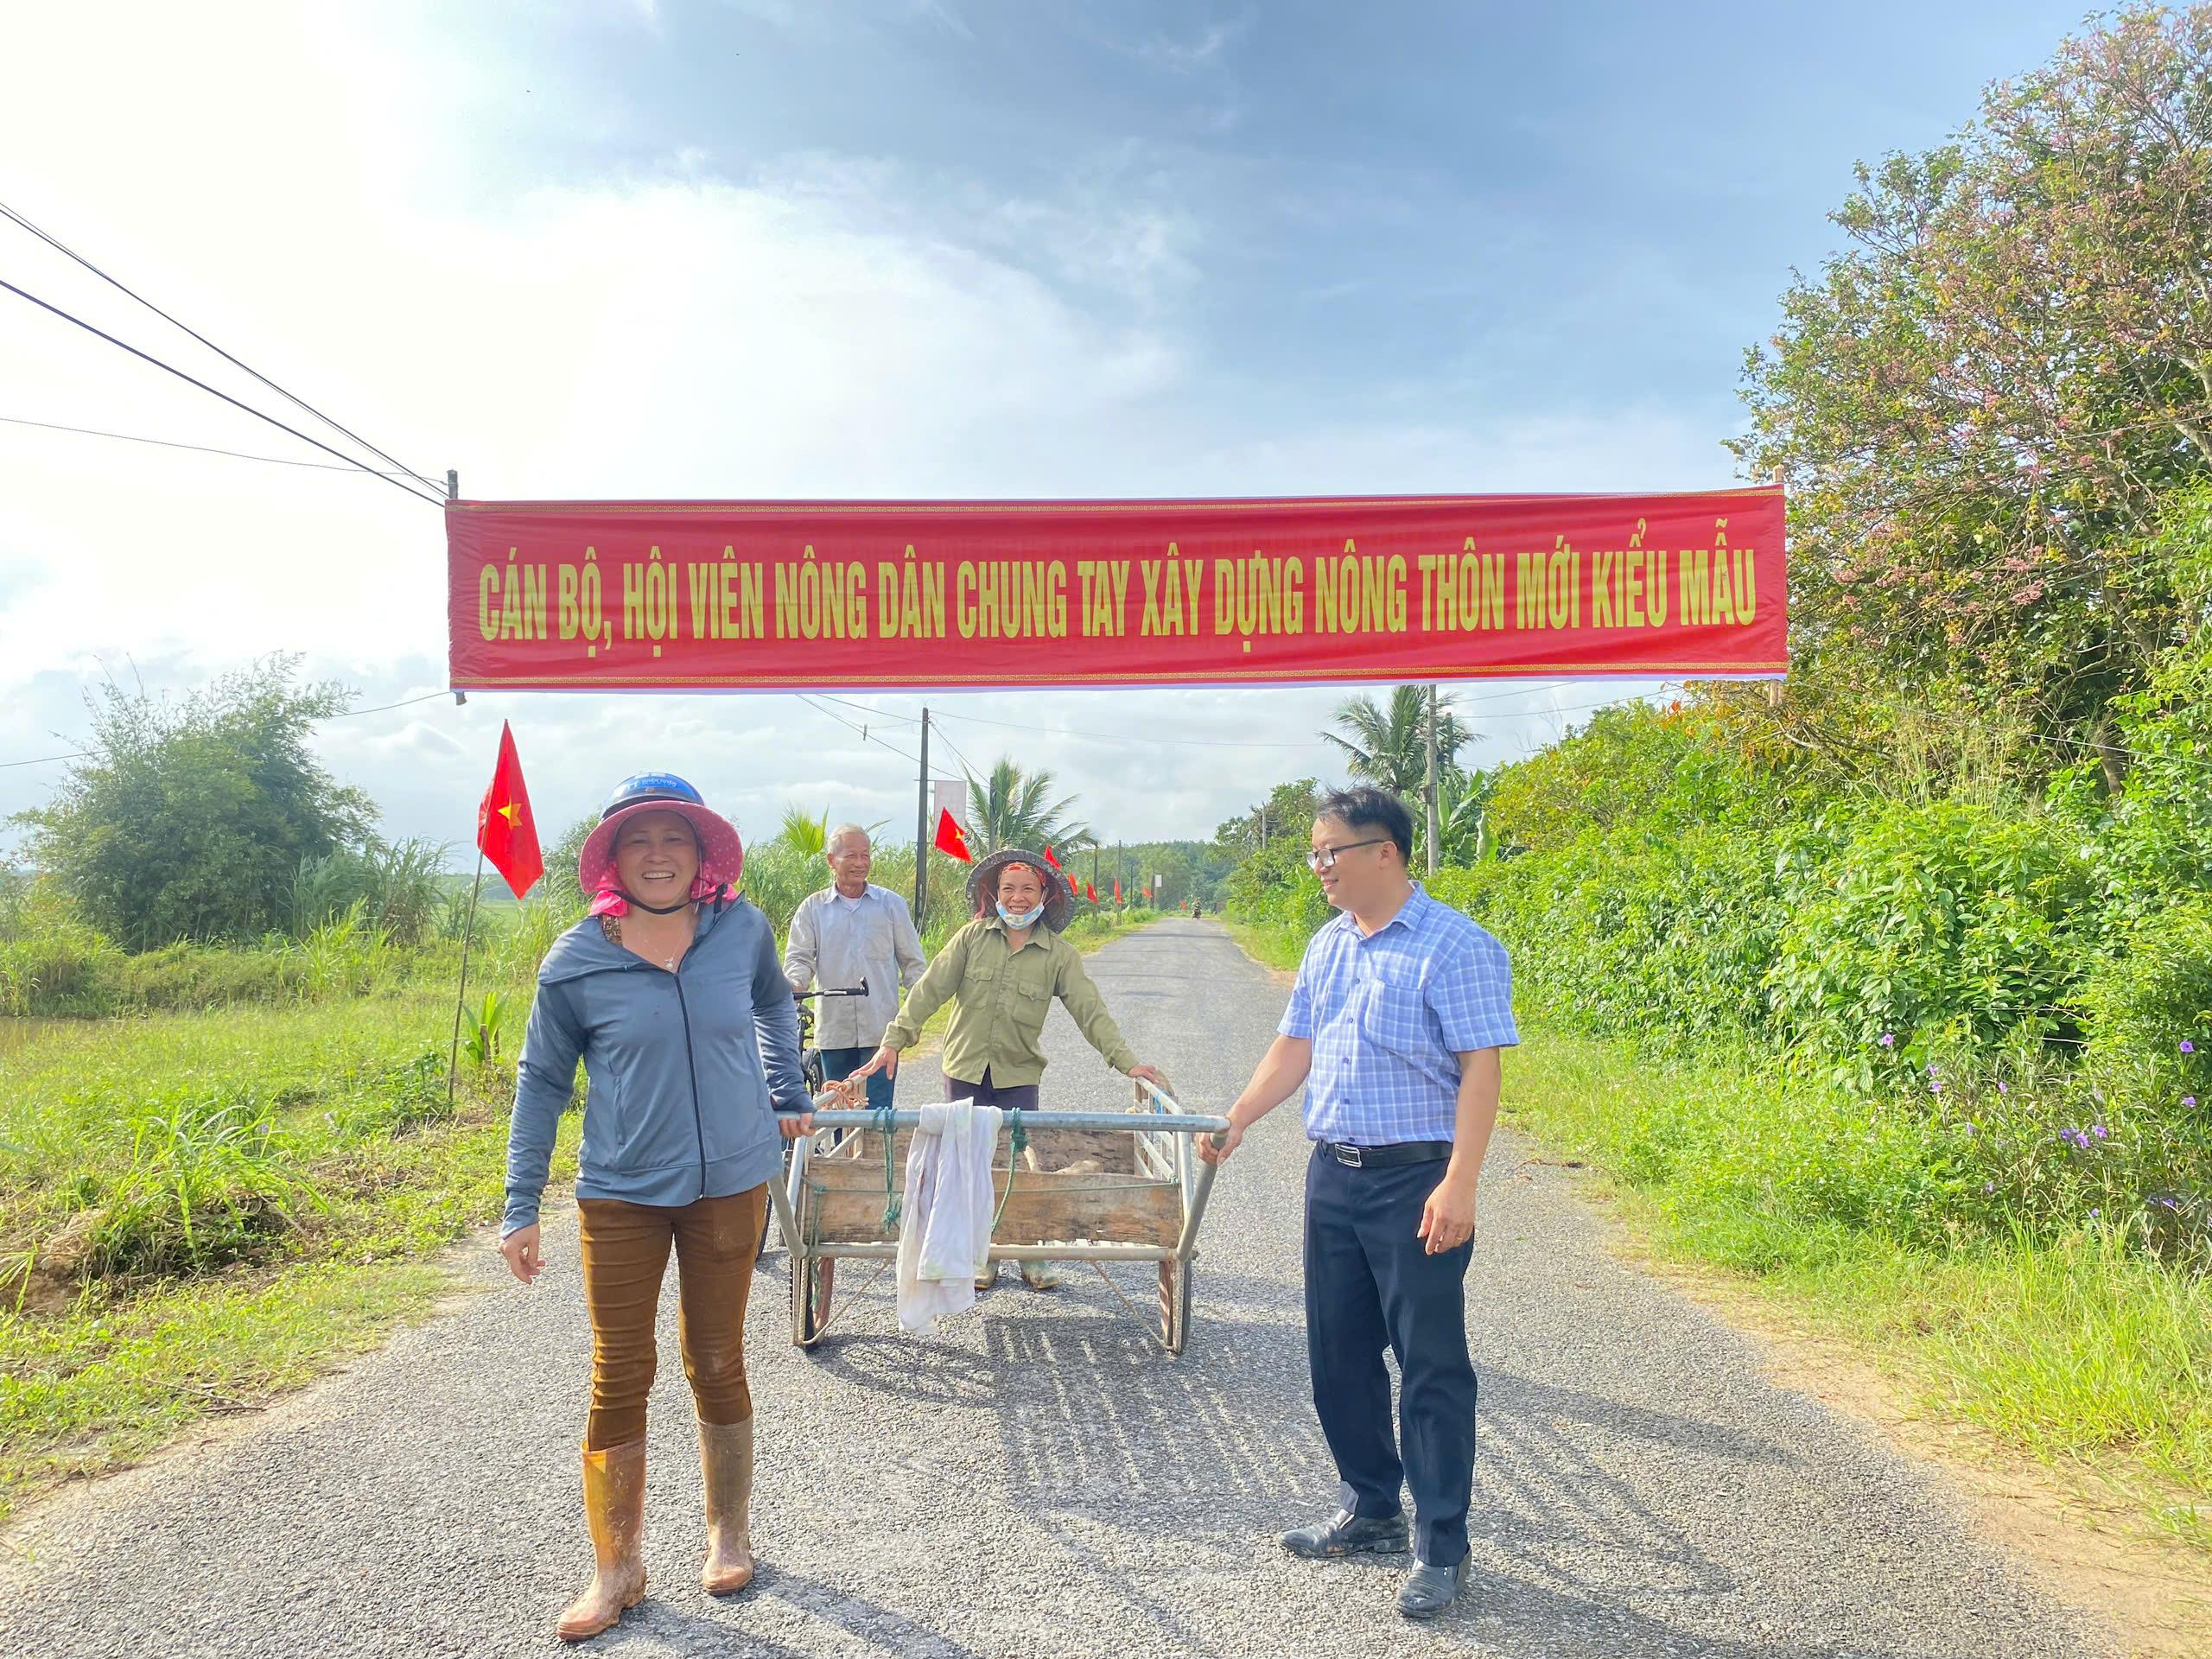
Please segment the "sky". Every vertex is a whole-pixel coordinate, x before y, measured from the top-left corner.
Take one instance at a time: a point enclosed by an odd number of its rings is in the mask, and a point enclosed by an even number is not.
[[[1637,4],[1044,3],[1042,0],[533,0],[523,4],[78,3],[15,10],[0,74],[0,200],[225,349],[411,467],[479,499],[1144,496],[1698,489],[1732,482],[1744,350],[1772,334],[1787,284],[1833,253],[1853,162],[1936,144],[1972,117],[1984,86],[2042,63],[2080,18],[2080,3]],[[0,817],[47,799],[104,680],[173,696],[276,651],[359,694],[316,740],[326,766],[379,803],[385,833],[468,844],[503,718],[512,721],[548,840],[634,770],[680,771],[755,836],[786,808],[902,827],[914,809],[916,696],[862,696],[831,713],[788,696],[443,696],[444,547],[437,510],[361,473],[283,466],[48,430],[43,422],[320,463],[329,457],[0,290]],[[1285,779],[1343,775],[1320,732],[1343,690],[1248,690],[932,695],[936,762],[1046,767],[1106,841],[1207,836]],[[298,410],[11,224],[0,221],[0,277],[327,440]],[[1515,760],[1649,683],[1541,682],[1464,692],[1471,766]]]

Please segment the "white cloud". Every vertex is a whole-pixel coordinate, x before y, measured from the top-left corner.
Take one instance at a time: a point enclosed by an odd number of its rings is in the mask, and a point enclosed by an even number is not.
[[[529,88],[503,83],[442,37],[387,12],[147,6],[118,22],[89,8],[48,8],[13,21],[0,147],[14,162],[10,201],[241,356],[435,478],[454,465],[469,495],[584,497],[1191,494],[1661,486],[1725,476],[1717,452],[1650,409],[1523,423],[1314,426],[1272,394],[1224,381],[1179,322],[1207,264],[1196,209],[1092,180],[1040,200],[919,178],[899,158],[796,156],[728,178],[699,146],[670,146],[662,167],[520,175],[486,159],[524,99],[558,111],[581,143],[635,146],[639,118],[533,71]],[[76,688],[128,657],[170,688],[283,648],[384,703],[442,684],[442,537],[435,512],[378,481],[0,427],[0,760],[40,755],[84,728]],[[581,815],[621,772],[672,764],[762,828],[785,803],[899,825],[912,800],[907,764],[790,698],[475,698],[334,723],[321,743],[332,768],[383,802],[391,830],[466,841],[502,715],[512,716],[549,824]],[[1219,748],[1047,739],[954,721],[950,739],[980,766],[1003,749],[1054,769],[1109,836],[1201,835],[1281,778],[1330,770],[1312,736],[1340,691],[998,695],[937,700],[948,714],[1283,747]],[[0,413],[277,454],[314,452],[0,294]],[[10,230],[0,269],[25,286],[276,411],[285,406],[85,273]],[[42,799],[53,768],[0,769],[0,813]]]

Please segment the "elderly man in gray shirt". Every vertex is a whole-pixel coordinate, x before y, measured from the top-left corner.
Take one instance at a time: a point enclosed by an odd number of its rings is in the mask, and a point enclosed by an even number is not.
[[[867,997],[823,998],[817,1009],[816,1034],[827,1081],[840,1081],[873,1056],[899,1005],[902,992],[921,978],[925,963],[919,938],[907,906],[898,894],[868,881],[873,854],[866,830],[855,824],[842,824],[828,836],[825,857],[835,878],[831,886],[802,900],[790,925],[784,969],[794,991],[848,989],[867,982]],[[880,1072],[866,1079],[870,1108],[890,1107],[894,1080]]]

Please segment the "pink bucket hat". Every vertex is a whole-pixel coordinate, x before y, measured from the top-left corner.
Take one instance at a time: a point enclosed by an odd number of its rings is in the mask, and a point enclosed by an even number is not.
[[[581,889],[592,898],[590,914],[622,916],[629,907],[614,868],[613,846],[622,823],[641,812],[673,811],[689,822],[700,843],[701,868],[690,897],[694,899],[709,899],[724,887],[734,889],[741,875],[744,849],[737,832],[727,820],[708,809],[696,789],[675,773],[647,772],[627,778],[613,791],[580,854],[578,873]]]

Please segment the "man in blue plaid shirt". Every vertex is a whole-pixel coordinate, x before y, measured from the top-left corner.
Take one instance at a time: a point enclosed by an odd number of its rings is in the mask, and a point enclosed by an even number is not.
[[[1407,808],[1384,791],[1363,787],[1326,797],[1313,827],[1310,861],[1337,916],[1310,941],[1276,1039],[1228,1115],[1230,1127],[1221,1149],[1199,1138],[1200,1154],[1217,1163],[1232,1154],[1249,1127],[1305,1084],[1306,1135],[1315,1144],[1306,1177],[1305,1266],[1309,1355],[1316,1410],[1340,1475],[1339,1510],[1328,1521],[1284,1535],[1285,1548],[1314,1559],[1407,1548],[1401,1488],[1410,1491],[1415,1519],[1414,1562],[1399,1590],[1398,1610],[1410,1617],[1433,1616],[1460,1591],[1467,1571],[1477,1386],[1465,1339],[1464,1287],[1475,1222],[1478,1174],[1499,1105],[1502,1048],[1516,1044],[1507,954],[1486,931],[1414,886],[1408,874],[1413,833]],[[1400,1433],[1393,1437],[1386,1346],[1396,1351],[1401,1370]]]

